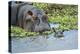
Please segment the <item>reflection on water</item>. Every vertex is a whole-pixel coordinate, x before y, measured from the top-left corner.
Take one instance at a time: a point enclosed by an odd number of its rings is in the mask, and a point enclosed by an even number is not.
[[[56,50],[61,50],[72,49],[76,49],[78,46],[78,40],[77,42],[78,37],[77,39],[78,33],[77,35],[78,31],[76,30],[71,30],[69,31],[65,31],[64,34],[64,39],[57,39],[53,36],[55,35],[53,34],[46,36],[39,35],[41,36],[39,36],[29,37],[17,39],[18,38],[12,38],[12,51],[13,53],[22,52],[28,52],[39,51],[43,51]]]

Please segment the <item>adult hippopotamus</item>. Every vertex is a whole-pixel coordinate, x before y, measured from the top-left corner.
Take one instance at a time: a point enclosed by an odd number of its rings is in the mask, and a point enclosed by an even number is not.
[[[34,5],[33,7],[32,3],[20,2],[16,1],[18,2],[13,1],[15,2],[10,1],[9,4],[9,6],[11,9],[10,13],[11,11],[11,19],[10,17],[11,21],[11,25],[19,26],[20,27],[27,31],[38,32],[47,31],[45,30],[50,30],[50,27],[48,21],[48,17],[43,10],[37,9]]]

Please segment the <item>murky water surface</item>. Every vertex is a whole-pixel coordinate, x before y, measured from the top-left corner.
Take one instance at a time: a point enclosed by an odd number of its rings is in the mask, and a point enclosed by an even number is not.
[[[54,36],[54,32],[53,34],[42,36],[44,35],[34,36],[30,37],[18,38],[12,38],[12,42],[11,40],[12,44],[12,52],[14,53],[27,52],[32,52],[43,51],[47,51],[60,50],[64,50],[73,49],[77,49],[78,47],[78,30],[72,30],[68,31],[64,31],[63,36],[64,34],[64,39],[55,38]],[[52,24],[52,28],[53,27],[55,26],[56,28],[56,25],[53,26]],[[59,26],[57,23],[57,27]]]

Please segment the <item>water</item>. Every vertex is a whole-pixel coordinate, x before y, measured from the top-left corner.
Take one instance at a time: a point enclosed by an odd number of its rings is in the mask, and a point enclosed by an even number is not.
[[[12,52],[14,53],[27,52],[32,52],[43,51],[47,51],[60,50],[64,50],[73,49],[77,49],[78,47],[78,31],[76,30],[69,30],[71,31],[66,31],[63,33],[64,37],[64,39],[58,39],[60,38],[56,39],[54,36],[54,32],[53,34],[42,36],[44,35],[35,36],[31,37],[19,38],[12,38],[12,42],[11,40],[12,44]]]

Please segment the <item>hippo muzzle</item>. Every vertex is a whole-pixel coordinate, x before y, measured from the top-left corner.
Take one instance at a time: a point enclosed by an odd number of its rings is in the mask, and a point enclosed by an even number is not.
[[[38,18],[38,22],[35,22],[38,24],[35,24],[34,32],[35,31],[36,32],[40,31],[41,32],[45,31],[50,30],[50,28],[49,24],[47,20],[48,19],[47,16],[41,15],[43,16]]]

